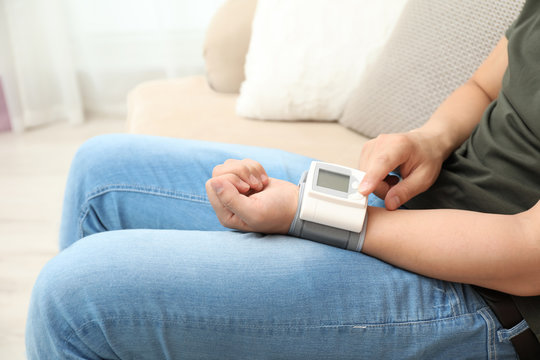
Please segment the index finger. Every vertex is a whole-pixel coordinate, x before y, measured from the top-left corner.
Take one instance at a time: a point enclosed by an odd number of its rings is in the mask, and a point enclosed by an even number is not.
[[[399,167],[404,161],[404,152],[386,152],[371,159],[365,169],[361,169],[366,173],[360,184],[358,190],[362,195],[366,196],[375,191],[381,182],[386,178],[389,173]]]

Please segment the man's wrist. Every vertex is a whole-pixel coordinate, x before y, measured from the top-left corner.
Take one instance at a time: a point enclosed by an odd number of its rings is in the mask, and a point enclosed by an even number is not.
[[[423,144],[428,144],[431,153],[434,157],[439,158],[443,161],[461,144],[456,144],[457,142],[452,137],[449,132],[439,128],[432,126],[426,126],[411,131],[409,132],[421,138],[419,141]]]
[[[286,221],[284,221],[285,225],[285,227],[279,231],[283,234],[288,234],[291,228],[293,222],[297,216],[298,210],[299,212],[299,208],[300,200],[299,202],[300,190],[300,186],[297,186],[294,195],[296,195],[291,198],[290,206],[288,210],[287,212],[286,210]]]
[[[355,232],[337,228],[301,219],[300,214],[304,195],[307,172],[304,172],[298,188],[298,195],[297,208],[293,219],[288,230],[288,234],[297,237],[306,239],[341,248],[354,251],[361,252],[365,239],[367,224],[367,211],[364,216],[361,232]]]
[[[296,189],[296,195],[294,208],[294,212],[292,212],[292,217],[290,223],[289,221],[289,226],[285,233],[290,235],[297,236],[294,231],[296,224],[299,220],[299,215],[302,201],[303,191],[306,174],[305,171],[302,176]]]

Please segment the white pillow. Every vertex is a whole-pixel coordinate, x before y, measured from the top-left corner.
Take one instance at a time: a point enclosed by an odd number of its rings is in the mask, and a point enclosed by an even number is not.
[[[271,120],[319,120],[334,121],[340,117],[350,93],[357,85],[370,55],[383,45],[406,0],[386,0],[382,1],[360,0],[259,0],[254,18],[250,43],[245,66],[246,79],[241,87],[236,109],[240,116]]]

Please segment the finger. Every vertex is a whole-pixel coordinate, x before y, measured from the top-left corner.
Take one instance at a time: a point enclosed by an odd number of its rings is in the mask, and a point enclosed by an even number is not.
[[[375,195],[381,199],[385,199],[389,190],[394,186],[400,181],[399,177],[392,175],[387,175],[385,179],[377,185],[376,189],[374,191]]]
[[[247,183],[235,174],[228,174],[230,175],[229,180],[236,188],[239,192],[243,194],[247,194],[250,190],[251,188],[250,184]]]
[[[206,188],[209,200],[221,224],[227,227],[244,231],[249,231],[251,230],[247,224],[236,214],[228,207],[225,205],[220,197],[220,193],[224,192],[226,186],[228,192],[234,192],[235,188],[229,180],[222,177],[216,177],[207,181]],[[238,196],[243,196],[237,192]]]
[[[246,164],[239,160],[233,159],[228,159],[225,163],[215,166],[213,172],[213,177],[216,177],[228,174],[234,174],[244,181],[247,184],[254,189],[258,189],[262,188],[262,184],[252,173],[250,169]]]
[[[264,187],[264,186],[268,185],[268,177],[264,169],[261,164],[254,160],[250,159],[244,159],[240,161],[239,166],[245,167],[249,172],[249,181],[253,189],[257,191],[261,191]]]
[[[368,166],[368,164],[372,150],[372,148],[373,140],[369,140],[371,141],[366,142],[362,148],[359,161],[358,164],[358,169],[365,171]]]
[[[232,212],[224,207],[219,200],[217,196],[216,191],[217,187],[215,186],[216,178],[211,178],[206,182],[205,186],[208,198],[215,212],[217,217],[221,224],[225,226],[222,220],[229,218],[232,214]]]
[[[254,190],[259,191],[265,186],[261,178],[260,169],[266,174],[263,170],[261,165],[254,161],[249,159],[240,160],[234,159],[228,159],[222,164],[215,167],[213,171],[213,177],[219,176],[231,173],[235,174],[241,178],[245,182],[251,186]]]
[[[226,221],[237,221],[237,217],[244,223],[242,229],[246,229],[252,214],[255,213],[252,202],[249,197],[246,196],[239,193],[230,180],[231,173],[223,176],[211,179],[210,185],[217,199],[223,208],[222,213],[230,215],[223,217]],[[228,222],[225,226],[229,226],[232,224]],[[236,222],[232,225],[238,224]]]
[[[424,177],[421,171],[416,171],[411,173],[408,177],[389,189],[385,198],[385,205],[388,210],[394,210],[398,208],[402,205],[421,192],[425,190],[425,184],[422,180]]]
[[[243,161],[248,165],[252,173],[263,185],[264,186],[268,185],[269,179],[269,178],[263,166],[258,162],[254,160],[250,159],[244,159]]]
[[[392,152],[388,151],[374,157],[370,160],[365,170],[366,174],[359,186],[359,192],[365,196],[366,196],[375,191],[379,185],[385,178],[389,172],[395,169],[405,161],[406,157],[405,152],[394,151]]]

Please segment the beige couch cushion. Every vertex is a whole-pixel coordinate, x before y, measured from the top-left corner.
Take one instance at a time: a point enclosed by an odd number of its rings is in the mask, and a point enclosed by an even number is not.
[[[204,54],[208,81],[213,89],[219,92],[228,93],[238,93],[241,85],[245,78],[244,73],[245,58],[247,53],[251,35],[251,27],[257,2],[256,0],[227,0],[220,8],[214,16],[207,30],[204,47]]]
[[[277,148],[348,166],[356,166],[362,144],[368,139],[335,123],[311,122],[270,122],[250,120],[236,116],[235,109],[237,95],[215,93],[208,85],[205,77],[197,76],[179,79],[147,82],[136,87],[128,96],[128,132],[134,133],[224,142]]]

